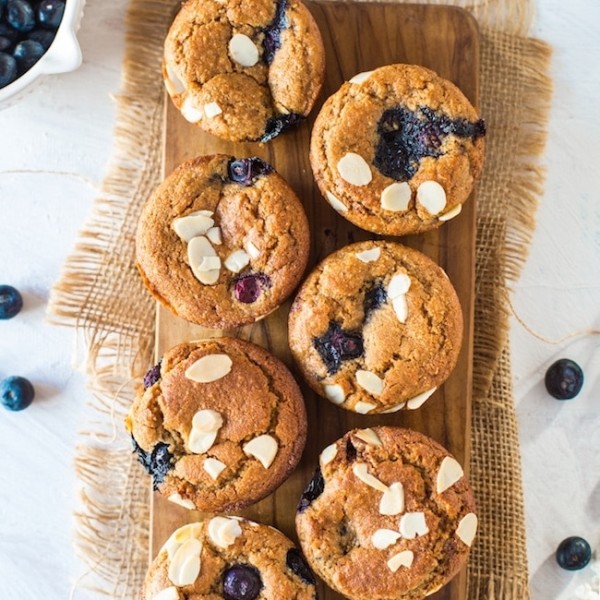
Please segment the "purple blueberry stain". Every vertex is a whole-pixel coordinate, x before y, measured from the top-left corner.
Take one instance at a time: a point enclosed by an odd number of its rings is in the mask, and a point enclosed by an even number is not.
[[[304,116],[297,113],[288,113],[269,118],[266,123],[265,132],[260,139],[261,142],[268,142],[286,130],[295,126],[304,120]]]
[[[260,296],[264,289],[267,289],[271,287],[271,279],[266,275],[262,273],[249,273],[238,276],[233,282],[234,296],[240,302],[247,304],[254,303]]]
[[[173,456],[168,449],[168,444],[161,442],[155,445],[150,453],[141,448],[133,436],[132,437],[133,451],[137,453],[139,461],[148,473],[152,476],[153,482],[153,489],[157,490],[159,486],[164,480],[167,474],[173,467]]]
[[[304,582],[311,585],[315,585],[316,581],[314,576],[305,559],[301,552],[297,548],[293,547],[288,550],[286,557],[286,564],[289,569],[299,577]]]
[[[376,284],[365,292],[365,295],[363,307],[364,309],[365,319],[367,320],[373,311],[379,308],[385,304],[387,300],[387,294],[385,288],[380,284]]]
[[[364,351],[362,335],[360,331],[352,331],[344,330],[338,322],[330,321],[327,331],[322,336],[313,338],[313,345],[321,357],[327,369],[329,375],[335,374],[341,367],[343,361],[350,360],[360,357]]]
[[[263,29],[264,38],[263,41],[263,60],[269,65],[272,63],[275,53],[281,46],[281,33],[282,29],[289,28],[289,23],[286,14],[287,0],[279,0],[277,3],[275,17],[269,25]]]
[[[414,111],[400,105],[383,112],[377,126],[378,140],[375,151],[374,165],[384,175],[398,181],[407,181],[412,178],[419,168],[420,162],[425,157],[440,157],[443,153],[441,148],[447,135],[454,135],[460,138],[477,139],[485,135],[485,124],[482,119],[472,123],[464,119],[454,119],[426,107],[421,107]]]
[[[144,389],[151,387],[161,379],[161,368],[162,360],[157,363],[157,364],[147,371],[144,376],[143,381]]]
[[[297,508],[297,512],[300,513],[304,512],[324,491],[325,483],[320,467],[317,468],[312,479],[302,494],[300,501]]]
[[[260,595],[263,585],[259,571],[254,566],[242,564],[238,564],[230,567],[223,572],[223,597],[227,600],[255,600]]]
[[[346,442],[345,452],[346,456],[346,460],[349,462],[353,462],[357,457],[357,450],[349,437]]]
[[[228,176],[231,181],[246,186],[252,185],[258,177],[266,175],[273,172],[273,167],[258,157],[249,157],[251,158],[231,159],[228,164]]]

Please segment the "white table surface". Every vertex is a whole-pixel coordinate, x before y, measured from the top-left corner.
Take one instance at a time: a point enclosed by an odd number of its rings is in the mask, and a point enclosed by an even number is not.
[[[74,73],[50,78],[15,106],[0,112],[0,282],[14,285],[24,293],[25,309],[16,319],[0,322],[0,378],[17,373],[32,379],[38,394],[32,407],[18,414],[0,410],[0,578],[4,600],[65,600],[82,565],[74,558],[71,539],[77,485],[73,468],[74,446],[86,412],[84,378],[74,367],[74,336],[71,330],[46,324],[44,315],[49,291],[88,213],[111,154],[115,109],[111,96],[119,90],[126,0],[89,0],[79,36],[85,63]],[[600,76],[600,3],[587,0],[539,0],[533,34],[555,46],[552,73],[555,85],[547,151],[543,161],[548,169],[547,185],[528,262],[512,299],[517,312],[533,329],[552,339],[579,330],[600,327],[600,167],[598,163]],[[511,333],[516,400],[522,444],[529,561],[533,600],[568,600],[576,598],[575,589],[593,578],[591,568],[575,574],[560,570],[553,560],[554,549],[565,536],[584,535],[600,555],[600,357],[598,336],[582,336],[554,345],[538,340],[514,321]],[[549,363],[562,356],[576,359],[585,370],[585,386],[579,397],[570,402],[556,402],[545,393],[542,378]],[[94,594],[78,592],[76,598],[95,598]]]

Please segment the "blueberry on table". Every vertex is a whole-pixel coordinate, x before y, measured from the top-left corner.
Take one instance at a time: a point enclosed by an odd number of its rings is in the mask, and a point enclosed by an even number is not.
[[[65,3],[61,0],[43,0],[39,5],[37,11],[37,17],[40,25],[48,29],[57,29],[59,26],[65,10]]]
[[[0,319],[4,320],[9,319],[17,315],[20,311],[22,309],[23,303],[22,297],[18,290],[9,285],[0,285]],[[0,73],[1,71],[1,67],[2,55],[0,52]]]
[[[584,380],[584,375],[580,365],[569,359],[560,359],[552,364],[546,372],[545,379],[545,385],[549,394],[555,398],[561,400],[566,400],[571,399],[577,396],[581,390]]]
[[[263,586],[260,574],[254,566],[238,564],[231,567],[226,570],[223,575],[223,586],[224,598],[227,600],[255,600],[259,595]]]
[[[0,382],[0,403],[7,409],[13,411],[20,411],[26,409],[32,402],[34,398],[35,392],[34,388],[30,381],[23,377],[17,376],[10,376]]]
[[[15,80],[17,76],[17,63],[13,56],[0,51],[0,88],[7,86]],[[3,318],[9,318],[8,316]]]
[[[20,72],[23,73],[31,68],[41,57],[45,53],[45,49],[39,42],[31,40],[25,40],[16,45],[12,55],[16,60]]]
[[[34,29],[36,24],[35,13],[30,3],[23,0],[9,0],[6,9],[6,19],[9,25],[15,30],[19,32],[28,32]]]
[[[590,562],[592,554],[591,548],[588,542],[582,538],[577,536],[573,536],[567,538],[560,543],[556,551],[556,559],[560,567],[567,570],[578,570],[582,569]]]

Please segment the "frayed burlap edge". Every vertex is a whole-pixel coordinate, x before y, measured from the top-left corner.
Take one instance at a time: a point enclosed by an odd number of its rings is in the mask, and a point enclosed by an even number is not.
[[[134,394],[132,383],[151,362],[155,305],[143,290],[133,266],[135,225],[141,206],[161,177],[163,90],[159,69],[162,40],[177,0],[130,0],[122,90],[118,100],[115,156],[92,215],[52,292],[48,311],[52,322],[76,327],[86,350],[94,420],[87,423],[77,450],[76,469],[82,485],[80,509],[76,516],[76,547],[88,569],[76,583],[115,598],[135,598],[147,566],[149,517],[147,480],[130,452],[120,424]],[[512,398],[508,336],[507,280],[516,279],[524,262],[534,224],[535,209],[544,177],[537,163],[544,144],[550,86],[547,74],[549,51],[543,43],[523,38],[531,19],[531,2],[493,0],[471,3],[454,0],[432,4],[452,4],[469,9],[485,27],[482,32],[482,112],[489,124],[487,167],[478,192],[478,238],[477,249],[474,388],[471,481],[479,500],[480,530],[469,565],[469,600],[524,600],[528,597],[525,539],[517,424]]]

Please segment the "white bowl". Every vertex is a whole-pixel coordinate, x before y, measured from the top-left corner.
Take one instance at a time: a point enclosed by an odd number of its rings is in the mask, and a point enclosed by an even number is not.
[[[0,89],[0,109],[6,108],[15,102],[24,92],[29,91],[34,83],[42,76],[69,72],[78,68],[82,61],[82,54],[76,36],[83,12],[85,0],[66,0],[64,15],[52,44],[43,56],[27,71],[10,84]]]

